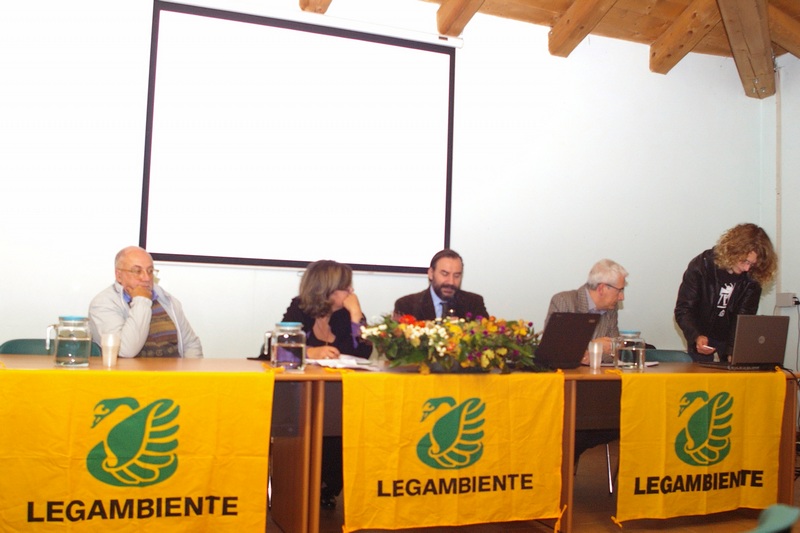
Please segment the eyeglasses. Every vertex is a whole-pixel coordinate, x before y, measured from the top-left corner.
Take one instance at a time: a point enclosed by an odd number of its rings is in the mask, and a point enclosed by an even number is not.
[[[756,266],[757,262],[752,262],[747,259],[745,259],[740,262],[744,264],[745,264],[749,267],[753,267]]]
[[[614,289],[621,293],[624,293],[625,289],[625,287],[616,287],[607,283],[603,283],[608,287]]]
[[[144,274],[147,274],[148,277],[153,277],[158,276],[159,270],[151,268],[145,270],[139,267],[136,267],[132,269],[123,269],[119,268],[118,270],[132,274],[133,276],[140,277]]]

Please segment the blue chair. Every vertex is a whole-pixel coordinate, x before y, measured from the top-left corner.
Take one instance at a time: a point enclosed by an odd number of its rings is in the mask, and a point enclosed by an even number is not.
[[[747,532],[749,533],[790,533],[794,525],[800,517],[800,509],[783,504],[774,504],[761,512],[758,522],[758,527]]]
[[[52,355],[52,345],[50,351],[46,347],[46,339],[13,339],[5,342],[0,346],[0,354],[14,354],[37,355]],[[91,356],[101,356],[101,347],[92,341]]]

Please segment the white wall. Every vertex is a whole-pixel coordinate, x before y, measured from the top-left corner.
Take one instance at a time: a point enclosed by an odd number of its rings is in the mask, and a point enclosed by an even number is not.
[[[780,205],[780,218],[782,222],[779,240],[780,253],[779,292],[792,292],[800,296],[800,216],[800,129],[800,123],[797,119],[800,115],[800,60],[787,54],[780,57],[777,62],[780,82],[780,91],[778,95],[779,119],[775,125],[776,135],[779,139],[774,156],[778,170],[776,183],[778,192],[776,204]],[[800,369],[800,352],[798,344],[798,331],[800,327],[800,306],[792,309],[779,309],[778,313],[791,316],[789,339],[785,363],[788,368]]]
[[[777,123],[782,124],[781,161],[784,213],[784,257],[783,290],[800,292],[797,268],[797,216],[785,206],[798,204],[798,182],[800,127],[786,117],[799,116],[800,68],[796,60],[782,61],[781,121],[775,97],[761,101],[745,97],[732,59],[691,55],[665,76],[648,72],[648,47],[591,36],[565,60],[547,53],[547,28],[479,15],[468,24],[457,58],[452,246],[466,258],[464,288],[484,295],[489,311],[499,317],[528,319],[541,328],[551,294],[580,286],[594,261],[606,256],[621,262],[631,273],[619,325],[640,328],[648,341],[667,349],[684,344],[671,316],[683,268],[693,256],[712,245],[722,231],[739,222],[752,221],[776,232]],[[56,2],[51,0],[0,8],[0,48],[0,68],[5,80],[0,91],[0,193],[5,201],[0,239],[0,338],[39,337],[60,314],[84,314],[91,297],[113,281],[113,256],[119,248],[138,241],[150,30],[152,7],[142,0]],[[254,355],[264,330],[280,319],[300,280],[296,270],[169,264],[160,264],[162,286],[179,297],[210,358]],[[364,19],[434,33],[436,3],[403,1],[335,0],[328,15]],[[357,273],[354,284],[369,318],[391,311],[395,298],[426,287],[425,276]],[[400,246],[414,246],[413,232],[425,231],[409,222],[409,235],[386,235]],[[761,312],[773,312],[774,288],[762,300]],[[296,0],[284,0],[288,14],[298,12]],[[355,238],[351,246],[369,246]]]

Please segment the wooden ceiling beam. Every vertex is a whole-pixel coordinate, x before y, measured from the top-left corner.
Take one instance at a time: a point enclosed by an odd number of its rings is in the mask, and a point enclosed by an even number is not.
[[[302,11],[306,12],[310,12],[322,14],[325,14],[332,1],[333,0],[299,0],[299,4]]]
[[[566,58],[588,34],[589,35],[606,14],[615,4],[617,0],[575,0],[553,26],[549,34],[549,50],[552,55]]]
[[[784,12],[771,4],[769,4],[768,8],[770,35],[773,42],[777,44],[796,57],[800,58],[800,21],[794,19]]]
[[[457,37],[461,34],[468,23],[483,5],[484,0],[443,0],[437,12],[437,31],[442,35]]]
[[[766,0],[717,0],[722,19],[728,38],[735,63],[746,95],[755,98],[764,98],[775,94],[775,78],[773,53],[770,35]]]
[[[692,50],[720,21],[720,14],[716,0],[694,0],[652,44],[650,48],[650,71],[657,73],[666,74]]]

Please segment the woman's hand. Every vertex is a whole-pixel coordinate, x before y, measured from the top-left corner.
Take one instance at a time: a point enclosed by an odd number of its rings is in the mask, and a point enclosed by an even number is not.
[[[363,318],[363,313],[357,296],[353,291],[343,300],[343,307],[349,312],[352,322],[356,323],[360,323]]]
[[[696,349],[699,354],[708,355],[712,354],[717,350],[713,347],[708,345],[709,340],[708,337],[702,335],[697,337],[696,342]]]
[[[308,347],[306,352],[307,358],[312,359],[338,359],[340,352],[336,347],[327,345],[326,346],[312,347]]]

